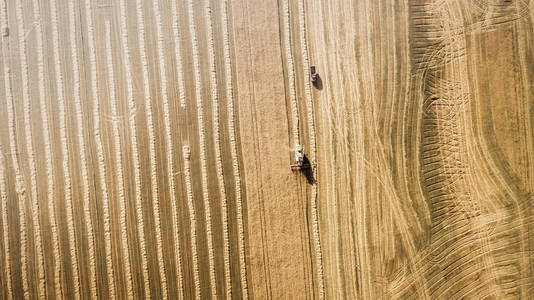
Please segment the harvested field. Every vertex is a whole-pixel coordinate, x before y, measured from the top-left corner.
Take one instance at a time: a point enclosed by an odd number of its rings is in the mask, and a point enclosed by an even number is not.
[[[534,299],[534,266],[530,226],[534,217],[534,37],[534,4],[527,0],[374,0],[286,0],[270,1],[248,0],[118,0],[0,0],[0,87],[0,253],[0,299]],[[292,172],[297,146],[301,145],[311,168]],[[316,66],[319,78],[314,84],[310,77],[310,66]]]

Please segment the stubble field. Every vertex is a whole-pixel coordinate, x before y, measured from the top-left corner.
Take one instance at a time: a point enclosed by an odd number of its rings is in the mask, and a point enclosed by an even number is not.
[[[248,0],[119,0],[1,0],[0,177],[0,299],[529,299],[534,297],[534,284],[530,226],[533,220],[534,158],[533,115],[534,5],[526,0],[497,1],[447,0],[374,1]],[[305,171],[291,172],[296,145],[302,145],[312,167]],[[316,65],[320,80],[314,86],[310,79],[309,68]]]

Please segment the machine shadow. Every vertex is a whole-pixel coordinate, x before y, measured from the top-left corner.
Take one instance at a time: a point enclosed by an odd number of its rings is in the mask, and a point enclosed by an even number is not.
[[[309,184],[313,184],[316,182],[314,177],[313,174],[313,168],[309,160],[305,154],[303,158],[304,165],[307,165],[311,167],[309,167],[301,170],[304,174]]]

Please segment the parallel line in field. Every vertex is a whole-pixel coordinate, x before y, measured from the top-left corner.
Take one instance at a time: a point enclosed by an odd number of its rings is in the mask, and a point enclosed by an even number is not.
[[[135,193],[137,226],[139,238],[139,245],[141,253],[142,267],[143,271],[142,273],[144,288],[147,297],[151,296],[150,295],[146,248],[145,234],[144,229],[144,219],[142,209],[141,182],[140,173],[140,165],[137,141],[137,131],[135,118],[136,116],[136,106],[133,94],[133,79],[131,69],[131,65],[130,52],[128,44],[128,33],[126,15],[126,5],[125,0],[120,0],[121,29],[121,41],[124,60],[125,58],[125,70],[127,82],[127,93],[129,112],[129,123],[131,139],[131,146],[133,154],[133,159],[135,178]],[[126,268],[128,276],[128,298],[133,297],[133,281],[129,266]],[[126,252],[129,250],[126,247]]]
[[[97,79],[96,53],[94,31],[92,8],[90,0],[85,0],[85,6],[86,18],[88,38],[89,54],[91,78],[91,83],[93,110],[93,122],[94,120],[93,130],[95,135],[100,185],[102,192],[104,231],[104,236],[106,259],[107,279],[111,290],[110,293],[113,297],[116,291],[115,288],[113,266],[112,255],[110,209],[110,204],[109,191],[107,181],[107,174],[103,144],[100,126],[99,99],[99,95]],[[127,269],[129,271],[128,258],[128,250],[123,255],[126,261]],[[126,282],[128,286],[129,281]]]
[[[129,255],[127,249],[128,242],[127,238],[125,193],[124,190],[124,181],[122,165],[122,151],[120,141],[120,137],[118,119],[115,86],[115,79],[113,67],[113,62],[111,40],[111,26],[109,21],[106,21],[105,26],[105,38],[106,58],[109,87],[109,91],[111,106],[113,132],[115,151],[115,162],[117,173],[119,200],[121,213],[120,220],[121,228],[122,254],[125,258],[126,265],[129,263]],[[114,279],[114,274],[112,256],[111,233],[109,229],[109,204],[104,204],[104,210],[108,212],[104,214],[105,222],[107,223],[108,229],[105,234],[106,244],[106,258],[108,282],[110,286],[110,299],[116,299],[116,289]]]
[[[248,287],[246,270],[245,251],[245,239],[243,213],[242,202],[243,202],[241,190],[241,180],[239,166],[236,136],[234,102],[232,76],[232,69],[230,47],[229,27],[228,20],[228,0],[224,0],[222,8],[223,46],[225,66],[227,109],[228,121],[228,128],[230,139],[233,172],[235,180],[235,192],[238,232],[239,263],[240,267],[240,279],[242,291],[242,296],[244,300],[248,300]]]
[[[3,231],[4,253],[5,257],[4,261],[5,265],[5,274],[7,289],[7,295],[8,299],[13,299],[12,284],[12,277],[10,262],[11,264],[11,255],[9,241],[9,225],[8,220],[7,197],[7,185],[5,181],[5,172],[6,168],[4,164],[4,159],[3,155],[0,155],[0,196],[1,202]]]
[[[207,18],[207,28],[209,59],[210,85],[211,89],[211,95],[213,106],[212,110],[213,116],[213,129],[216,159],[217,174],[220,194],[223,234],[223,249],[226,292],[226,299],[232,299],[232,292],[230,268],[230,252],[228,222],[228,215],[227,200],[222,163],[221,146],[220,138],[219,101],[217,87],[216,68],[214,44],[213,24],[211,9],[209,0],[205,0],[205,15]]]
[[[15,124],[14,117],[15,119],[14,101],[10,90],[11,97],[7,100],[8,110],[8,115],[9,129],[11,156],[15,168],[16,184],[16,189],[17,193],[22,199],[18,201],[21,237],[20,245],[21,249],[21,270],[22,274],[24,298],[28,298],[30,294],[29,279],[28,280],[27,234],[28,236],[27,229],[25,207],[26,200],[24,184],[18,159],[18,148],[16,142]],[[28,68],[26,63],[25,52],[26,45],[25,45],[23,12],[21,1],[17,1],[16,10],[16,14],[18,33],[20,64],[23,70]],[[10,74],[9,69],[6,77],[6,81],[9,85],[9,89],[11,89]],[[4,53],[5,58],[9,57]]]
[[[43,256],[43,248],[41,235],[39,211],[39,204],[37,196],[37,184],[36,175],[37,171],[35,165],[35,156],[33,151],[32,132],[30,121],[31,119],[30,112],[31,110],[30,105],[27,68],[23,70],[23,95],[24,116],[26,143],[28,155],[28,162],[30,170],[30,174],[31,192],[30,196],[32,205],[31,206],[32,223],[35,241],[38,269],[39,285],[38,296],[43,298],[45,294],[45,278]],[[28,66],[25,63],[24,66]]]
[[[288,0],[283,0],[283,12],[284,34],[284,40],[287,64],[289,87],[289,96],[291,108],[292,116],[292,125],[293,141],[294,145],[300,144],[299,117],[298,107],[296,94],[295,79],[295,69],[291,44],[290,17],[290,13]]]
[[[5,178],[6,167],[5,165],[3,153],[0,156],[0,196],[2,208],[2,217],[3,231],[4,247],[5,251],[4,255],[5,263],[5,272],[7,284],[7,294],[9,300],[13,299],[12,279],[11,262],[11,250],[9,241],[9,223],[8,219],[7,196],[7,186]],[[4,63],[4,86],[6,94],[6,102],[12,102],[12,96],[10,82],[10,74],[5,53],[3,53]],[[6,17],[6,5],[5,1],[2,1],[2,18]],[[6,46],[2,46],[7,48]]]
[[[7,0],[2,0],[1,3],[2,6],[0,8],[1,9],[0,14],[0,20],[1,32],[4,33],[8,32],[9,31],[8,22],[8,16],[7,11],[8,7],[7,4]]]
[[[193,4],[193,0],[188,0],[189,26],[191,36],[193,56],[193,62],[197,109],[197,113],[199,132],[200,154],[201,168],[202,186],[204,205],[208,251],[211,294],[212,298],[217,299],[216,281],[213,242],[209,196],[207,172],[206,149],[205,140],[204,115],[201,91],[202,88],[201,83],[199,54],[197,36],[196,38]]]
[[[24,39],[21,38],[25,31],[19,31],[19,50],[21,66],[21,77],[23,98],[24,122],[24,129],[26,140],[26,144],[28,159],[28,165],[30,169],[30,177],[31,191],[30,195],[31,203],[31,217],[36,248],[36,254],[38,269],[38,297],[45,297],[46,292],[45,283],[44,261],[43,259],[44,253],[41,235],[39,212],[39,202],[37,194],[37,172],[35,164],[35,157],[33,149],[33,144],[32,137],[33,133],[31,127],[31,117],[30,96],[28,75],[27,52],[27,45]],[[24,22],[22,17],[19,25],[19,29],[24,30]]]
[[[44,146],[46,163],[48,195],[47,197],[48,205],[49,220],[51,228],[52,236],[54,263],[54,278],[55,294],[56,298],[62,298],[61,264],[62,258],[59,245],[59,238],[57,221],[55,211],[55,205],[54,192],[55,186],[53,174],[53,169],[52,152],[50,140],[50,131],[48,119],[48,111],[45,99],[46,95],[45,86],[44,57],[43,42],[43,36],[41,20],[40,9],[37,1],[33,1],[33,16],[36,21],[35,27],[38,65],[37,66],[38,72],[39,94],[41,117],[43,132]]]
[[[151,175],[151,190],[156,236],[157,263],[161,282],[162,298],[167,299],[168,294],[164,260],[163,255],[161,226],[159,202],[158,176],[157,171],[156,143],[154,130],[152,100],[150,93],[150,83],[145,43],[145,30],[142,4],[141,0],[136,0],[137,18],[137,27],[139,46],[139,52],[141,60],[142,71],[144,92],[145,108],[146,118],[148,130],[149,148]],[[148,289],[147,299],[151,297]]]
[[[188,145],[183,146],[184,167],[184,171],[187,194],[187,200],[189,212],[190,221],[191,241],[191,246],[193,265],[193,271],[195,294],[195,299],[200,300],[201,298],[200,280],[199,267],[196,236],[196,221],[195,210],[193,202],[193,197],[191,177],[190,163],[191,153]]]
[[[21,237],[21,266],[23,285],[24,298],[27,299],[29,295],[27,264],[26,250],[27,248],[27,236],[25,220],[24,204],[25,202],[23,180],[18,161],[17,154],[18,152],[16,144],[15,132],[13,99],[11,90],[10,71],[8,67],[4,70],[6,81],[6,89],[9,89],[9,95],[7,100],[8,116],[8,126],[10,141],[11,158],[15,169],[16,185],[16,194],[22,198],[18,201]]]
[[[175,66],[177,74],[178,88],[180,103],[181,107],[185,109],[186,103],[185,88],[185,84],[183,76],[183,62],[181,52],[181,43],[179,29],[179,21],[177,5],[177,1],[171,1],[172,23],[173,37],[175,53],[174,52],[175,58]]]
[[[66,129],[66,119],[63,83],[63,75],[60,55],[59,40],[58,19],[56,5],[56,0],[52,0],[50,3],[54,63],[57,94],[57,98],[59,106],[59,125],[61,149],[62,163],[64,178],[64,183],[65,201],[67,213],[68,242],[70,250],[71,261],[73,273],[74,297],[76,300],[80,299],[81,288],[80,285],[80,277],[78,263],[78,255],[76,245],[74,217],[74,209],[72,201],[72,185],[70,171],[69,160],[68,141]]]
[[[183,285],[182,262],[179,238],[178,217],[178,213],[176,204],[175,185],[175,178],[173,160],[174,155],[173,151],[172,134],[168,94],[166,71],[164,56],[164,38],[162,32],[162,25],[160,8],[159,4],[159,0],[154,0],[153,2],[156,21],[157,43],[158,58],[161,84],[161,94],[163,102],[165,133],[167,148],[167,161],[169,184],[169,191],[173,216],[173,228],[175,255],[175,267],[177,275],[178,293],[179,299],[183,299]],[[176,6],[175,1],[172,1],[174,6]],[[183,92],[180,87],[180,93],[184,93]]]
[[[312,226],[313,234],[316,259],[317,277],[319,293],[319,299],[324,299],[324,281],[322,259],[322,250],[320,238],[318,214],[317,209],[317,200],[318,194],[317,187],[317,183],[313,183],[311,189],[311,200]],[[312,169],[314,175],[317,174],[316,157],[316,137],[313,107],[313,100],[312,98],[309,77],[305,81],[305,96],[306,102],[309,137],[310,148],[310,157],[313,165],[315,164]],[[303,63],[303,74],[308,74],[310,69],[307,45],[305,17],[304,0],[299,0],[298,4],[299,14],[300,40],[302,49]]]
[[[95,259],[96,255],[95,248],[95,234],[91,218],[90,199],[90,189],[88,177],[85,143],[83,132],[84,128],[80,89],[80,76],[78,52],[76,41],[76,29],[74,7],[74,0],[69,0],[68,5],[69,33],[70,42],[71,58],[73,77],[73,91],[76,113],[76,123],[78,137],[81,166],[83,193],[83,203],[85,224],[87,229],[89,260],[89,275],[91,298],[96,300],[98,296],[96,277],[96,264]]]
[[[2,211],[2,215],[0,215],[0,219],[2,230],[1,243],[2,251],[5,257],[1,259],[0,264],[0,296],[3,299],[12,299],[11,277],[10,262],[9,235],[9,225],[7,219],[8,212],[7,211],[7,185],[4,178],[5,168],[3,160],[3,152],[0,155],[0,208]]]

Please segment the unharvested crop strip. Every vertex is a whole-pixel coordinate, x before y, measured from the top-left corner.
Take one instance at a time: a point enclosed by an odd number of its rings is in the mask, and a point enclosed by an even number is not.
[[[25,133],[28,158],[28,163],[30,170],[30,175],[31,191],[30,195],[31,203],[31,218],[33,227],[38,268],[38,297],[45,297],[45,277],[43,256],[44,256],[41,234],[39,211],[39,202],[37,196],[37,172],[35,164],[35,157],[33,149],[31,122],[30,96],[28,75],[27,52],[27,47],[24,36],[24,22],[19,10],[21,6],[20,1],[17,7],[17,20],[19,32],[19,50],[21,71],[24,117],[24,129]]]
[[[185,108],[186,104],[185,91],[185,85],[183,77],[183,69],[181,52],[179,28],[178,24],[179,20],[177,6],[177,1],[171,1],[171,10],[173,18],[172,23],[173,35],[175,54],[175,60],[177,76],[178,84],[178,89],[181,108]]]
[[[293,141],[294,145],[300,144],[299,122],[298,107],[296,94],[295,81],[295,71],[294,67],[293,54],[291,46],[290,16],[290,13],[288,0],[283,0],[283,11],[284,33],[284,40],[286,56],[287,64],[289,87],[289,96],[291,108],[292,116],[292,123]]]
[[[233,94],[232,71],[228,18],[228,0],[224,0],[222,8],[223,38],[223,46],[225,66],[226,89],[228,121],[233,171],[235,182],[235,187],[236,205],[238,229],[238,244],[239,254],[240,276],[243,299],[248,300],[248,288],[246,271],[245,250],[245,240],[243,214],[241,186],[241,180],[238,159],[236,136],[234,104]]]
[[[155,144],[156,144],[153,121],[153,114],[150,91],[150,82],[148,70],[148,64],[145,46],[145,32],[143,10],[141,0],[136,0],[137,18],[137,27],[139,46],[139,52],[141,60],[142,71],[144,91],[145,107],[148,131],[149,147],[151,174],[151,187],[156,236],[157,260],[161,282],[162,296],[163,299],[167,299],[167,280],[165,270],[165,265],[163,255],[161,226],[159,202],[158,180]],[[150,298],[150,294],[148,294],[147,298]]]
[[[15,130],[15,125],[14,121],[15,115],[14,104],[11,91],[10,70],[6,68],[6,74],[5,76],[10,95],[7,100],[8,112],[8,124],[9,130],[11,155],[15,169],[16,183],[16,189],[17,193],[22,199],[18,201],[21,237],[21,268],[23,284],[23,289],[24,297],[28,299],[30,291],[28,275],[27,250],[27,229],[25,207],[26,200],[24,183],[23,180],[18,159],[18,151],[16,143]],[[25,48],[24,29],[22,5],[21,1],[17,1],[16,12],[18,31],[19,52],[21,60],[21,69],[28,69],[25,56]],[[7,53],[8,49],[5,49],[4,56],[6,62],[8,57],[9,57]]]
[[[59,124],[62,162],[64,177],[64,184],[65,200],[67,212],[68,241],[70,252],[73,275],[74,295],[75,300],[80,299],[80,283],[77,251],[76,247],[75,232],[74,217],[73,219],[74,210],[72,202],[72,186],[69,165],[68,139],[67,139],[64,95],[63,84],[63,76],[61,64],[59,42],[58,20],[57,16],[56,1],[52,0],[50,4],[51,12],[51,16],[53,48],[56,83],[57,96],[59,107]]]
[[[148,274],[148,270],[144,224],[144,219],[142,209],[141,180],[140,175],[140,166],[137,141],[137,134],[135,118],[136,112],[136,106],[133,94],[133,79],[131,69],[130,51],[128,45],[128,35],[126,15],[126,5],[125,0],[121,0],[120,3],[121,27],[121,40],[123,52],[123,56],[125,60],[125,68],[127,88],[127,92],[129,111],[129,122],[131,137],[131,144],[133,156],[135,179],[136,214],[142,265],[142,272],[145,294],[148,299],[150,296],[150,290]],[[131,272],[128,275],[128,298],[133,297],[133,282]]]
[[[97,299],[96,270],[94,232],[91,216],[90,205],[90,189],[88,177],[85,144],[83,133],[84,126],[82,108],[80,96],[80,75],[78,55],[76,40],[76,31],[74,7],[74,1],[70,0],[68,4],[69,32],[72,68],[73,74],[73,90],[76,113],[77,129],[82,176],[83,195],[84,218],[87,231],[89,257],[89,282],[92,299]]]
[[[185,179],[187,194],[187,200],[189,211],[190,222],[191,240],[191,246],[193,265],[193,273],[195,289],[195,299],[199,300],[201,297],[200,281],[199,268],[197,247],[196,234],[196,221],[195,210],[193,202],[192,184],[191,181],[190,159],[191,155],[189,146],[185,145],[183,148],[184,166]]]
[[[216,70],[214,44],[211,9],[209,0],[205,0],[205,12],[207,19],[207,26],[209,61],[211,95],[213,106],[213,130],[215,146],[216,162],[217,174],[221,200],[221,205],[223,237],[223,249],[225,279],[226,291],[226,299],[232,299],[232,292],[230,268],[230,249],[228,223],[227,200],[222,162],[220,139],[219,102],[217,88]]]
[[[208,184],[207,171],[206,152],[205,138],[204,119],[202,98],[201,91],[202,87],[201,87],[200,64],[198,50],[198,42],[196,37],[193,4],[193,0],[188,0],[189,25],[192,43],[195,84],[196,97],[197,103],[197,113],[199,133],[201,169],[202,185],[206,225],[206,230],[208,249],[210,276],[210,282],[212,298],[217,299],[216,281],[215,270],[214,253],[212,232],[211,217],[209,198]]]
[[[165,134],[167,145],[167,162],[169,182],[169,190],[173,216],[173,227],[176,268],[179,299],[183,299],[183,288],[182,263],[179,238],[178,217],[178,212],[176,204],[175,187],[175,178],[173,160],[174,155],[173,150],[173,146],[171,132],[170,114],[165,63],[164,58],[164,51],[163,47],[164,40],[161,27],[161,17],[159,4],[159,0],[154,0],[154,10],[156,19],[157,45],[159,66],[161,85],[161,92],[163,103],[165,130]],[[175,8],[176,6],[176,1],[172,1]],[[180,88],[180,93],[184,92]]]
[[[45,100],[44,58],[42,26],[41,21],[40,10],[38,1],[33,0],[33,16],[36,21],[35,27],[37,51],[37,58],[38,62],[37,66],[38,72],[39,93],[40,105],[43,133],[45,155],[46,161],[48,196],[47,195],[49,219],[51,226],[54,262],[54,277],[55,295],[58,299],[62,298],[61,271],[61,263],[62,259],[59,246],[59,239],[57,222],[55,212],[53,167],[52,158],[52,153],[50,139],[50,132],[48,120],[48,111]]]
[[[317,206],[317,198],[318,194],[317,187],[317,183],[312,184],[311,199],[312,226],[316,259],[317,277],[319,293],[319,299],[324,299],[324,284],[322,260],[322,250],[320,240]],[[310,158],[315,165],[316,156],[315,123],[314,125],[313,103],[309,78],[305,82],[305,94],[307,111],[308,127],[310,147]],[[299,10],[299,17],[300,37],[303,62],[303,74],[308,74],[309,70],[309,61],[306,36],[305,12],[304,5],[304,0],[299,0],[298,6]],[[317,174],[316,166],[312,169],[314,174]]]
[[[121,213],[120,219],[121,229],[122,253],[129,269],[129,254],[127,250],[128,240],[127,242],[126,211],[123,170],[122,167],[122,151],[120,141],[120,137],[118,119],[116,98],[115,85],[115,80],[113,66],[113,59],[112,55],[110,22],[106,21],[105,26],[106,54],[109,88],[111,107],[113,132],[115,151],[115,161],[117,172],[120,209]],[[107,272],[110,289],[110,299],[116,299],[116,293],[114,279],[114,273],[112,261],[112,254],[110,232],[109,230],[105,233],[106,245],[106,256]],[[108,221],[108,230],[109,228],[109,205],[106,204]]]
[[[5,274],[7,288],[7,292],[8,300],[13,299],[11,265],[11,254],[9,242],[9,226],[8,219],[7,196],[7,187],[5,179],[5,173],[6,169],[3,156],[4,155],[0,154],[0,195],[2,214],[3,233],[4,247]],[[6,88],[9,84],[8,78],[4,77]],[[4,72],[5,76],[9,74],[8,72]],[[7,98],[11,98],[11,95],[9,95]],[[9,99],[6,101],[10,101]]]

